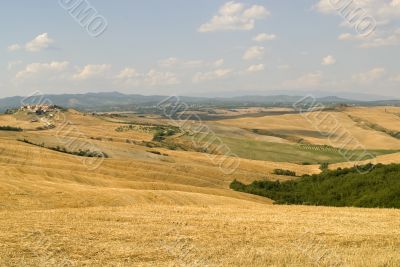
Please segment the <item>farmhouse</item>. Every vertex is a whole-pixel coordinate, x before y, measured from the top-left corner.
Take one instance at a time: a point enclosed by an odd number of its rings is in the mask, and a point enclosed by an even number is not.
[[[57,107],[54,105],[25,105],[20,108],[21,111],[35,112],[38,115],[43,115],[49,113],[47,112],[51,112],[56,111]]]

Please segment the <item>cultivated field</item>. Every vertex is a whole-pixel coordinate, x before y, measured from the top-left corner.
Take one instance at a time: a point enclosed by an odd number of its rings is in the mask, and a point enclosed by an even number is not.
[[[338,209],[328,208],[274,206],[243,202],[233,205],[224,199],[220,199],[220,205],[205,204],[167,205],[144,205],[138,204],[122,207],[104,207],[15,212],[6,211],[2,213],[0,238],[1,242],[1,263],[15,266],[50,266],[56,263],[63,263],[67,265],[122,266],[361,266],[398,266],[400,262],[400,233],[399,210],[377,210],[342,208]]]
[[[285,180],[294,178],[272,174],[275,169],[292,170],[298,175],[320,173],[320,163],[331,162],[330,168],[353,166],[334,149],[322,145],[334,146],[302,117],[295,114],[256,116],[257,112],[268,112],[254,108],[243,111],[217,111],[228,116],[239,113],[238,117],[203,122],[240,158],[240,164],[233,173],[224,173],[214,161],[210,151],[202,151],[192,143],[200,137],[190,135],[186,128],[167,136],[161,141],[153,141],[156,133],[170,128],[168,121],[156,116],[85,114],[70,110],[52,117],[53,128],[43,128],[43,122],[34,120],[34,115],[21,113],[0,116],[0,126],[23,127],[23,132],[0,131],[0,247],[0,265],[23,266],[53,266],[58,263],[70,266],[276,266],[400,266],[400,223],[398,210],[374,209],[334,208],[272,205],[272,200],[229,190],[229,184],[235,179],[248,183],[260,179]],[[400,163],[400,139],[388,132],[400,130],[399,118],[400,108],[349,108],[334,112],[340,123],[372,153],[377,156],[375,162]],[[99,151],[108,156],[104,159],[73,155],[77,147]]]
[[[386,133],[369,125],[368,122],[377,124],[388,130],[400,131],[400,108],[390,107],[387,108],[381,107],[375,108],[347,108],[343,110],[326,111],[319,115],[321,118],[330,114],[336,119],[341,127],[346,130],[364,146],[368,149],[388,149],[386,150],[400,149],[400,139],[394,138]],[[259,118],[247,118],[231,119],[220,121],[221,124],[227,125],[249,130],[256,129],[268,131],[271,134],[286,140],[290,139],[294,142],[301,139],[308,143],[322,145],[340,146],[343,144],[337,143],[331,143],[326,136],[327,133],[318,131],[302,114],[288,114],[280,116],[267,116]],[[325,124],[332,122],[329,120],[325,120],[321,124],[317,123],[320,129],[329,129],[333,126]],[[362,119],[359,121],[354,121],[358,118]]]

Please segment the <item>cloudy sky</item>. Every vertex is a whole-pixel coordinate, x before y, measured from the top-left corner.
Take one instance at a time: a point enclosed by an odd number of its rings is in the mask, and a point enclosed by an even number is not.
[[[143,94],[182,95],[248,94],[265,93],[274,90],[344,92],[367,93],[399,97],[400,81],[400,0],[268,0],[238,1],[202,0],[50,0],[32,1],[14,0],[3,1],[0,13],[3,36],[0,40],[1,55],[0,96],[27,95],[37,90],[46,93],[76,93],[114,91]]]

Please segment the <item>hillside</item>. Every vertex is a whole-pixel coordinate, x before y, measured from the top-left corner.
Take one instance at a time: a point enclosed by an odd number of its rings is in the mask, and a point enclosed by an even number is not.
[[[397,132],[400,131],[399,119],[400,107],[376,107],[368,108],[358,107],[356,108],[347,108],[330,111],[330,110],[321,112],[319,116],[324,119],[330,116],[335,119],[325,120],[320,123],[315,121],[310,121],[306,118],[313,118],[312,114],[307,117],[301,114],[285,114],[278,116],[266,116],[257,118],[249,117],[222,120],[218,122],[219,125],[243,129],[256,133],[259,135],[276,137],[294,143],[298,143],[318,145],[326,145],[339,148],[344,146],[350,149],[356,147],[375,150],[383,149],[390,150],[396,150],[400,149],[400,139],[396,137]]]
[[[134,115],[112,117],[104,115],[97,116],[89,115],[70,110],[52,118],[55,127],[45,130],[36,130],[44,125],[39,122],[31,122],[32,116],[21,113],[0,116],[0,126],[22,127],[23,132],[0,131],[0,141],[2,152],[0,156],[3,186],[3,209],[51,208],[84,206],[91,207],[101,203],[108,206],[131,204],[130,198],[137,203],[182,203],[185,198],[187,202],[201,204],[212,196],[227,197],[234,201],[241,199],[262,202],[270,202],[263,198],[234,192],[228,189],[230,182],[235,179],[248,183],[267,177],[272,180],[287,180],[292,178],[274,174],[275,169],[293,170],[297,175],[318,174],[320,163],[328,161],[337,162],[329,166],[344,167],[350,164],[339,153],[330,151],[313,152],[290,143],[285,144],[277,143],[272,139],[267,141],[259,138],[257,134],[237,131],[235,127],[225,129],[220,127],[221,123],[230,123],[230,119],[209,124],[218,136],[239,156],[240,164],[233,174],[224,174],[205,152],[200,152],[188,136],[179,134],[158,142],[151,141],[158,127],[145,125],[168,125],[168,121],[146,117],[138,117]],[[375,162],[394,163],[400,159],[394,151],[376,150]],[[87,149],[106,154],[106,159],[88,159],[69,154],[80,149]],[[264,120],[280,120],[283,126],[290,124],[285,122],[286,114],[257,119],[258,123]],[[86,198],[82,201],[73,197],[80,191],[85,192]],[[386,140],[381,143],[376,143],[376,148],[388,148]],[[92,171],[84,162],[92,163],[93,167],[100,166]],[[101,190],[103,194],[98,194],[93,189]],[[186,197],[176,197],[184,193]],[[22,176],[23,180],[13,178]],[[34,180],[35,186],[29,187]],[[258,152],[263,158],[257,158]],[[240,133],[233,137],[233,132]],[[54,151],[58,146],[61,151]],[[265,124],[271,127],[275,124]],[[65,148],[68,153],[62,152]],[[212,203],[221,202],[216,200]]]
[[[228,185],[235,179],[247,184],[263,179],[287,181],[295,177],[274,174],[275,169],[291,170],[300,176],[320,173],[319,164],[303,164],[304,154],[296,158],[297,144],[281,137],[261,135],[233,125],[229,119],[204,122],[223,140],[236,140],[228,144],[235,150],[254,142],[253,146],[260,146],[264,159],[256,159],[252,153],[240,155],[240,163],[233,173],[224,173],[213,160],[212,149],[202,152],[192,137],[183,131],[154,142],[154,135],[161,129],[168,129],[170,122],[154,114],[143,115],[131,114],[90,114],[70,110],[48,115],[40,115],[36,122],[34,113],[21,112],[0,116],[0,126],[21,127],[23,131],[0,131],[0,182],[1,242],[0,263],[20,266],[31,265],[51,265],[65,261],[67,266],[93,265],[120,266],[136,264],[141,266],[190,265],[279,265],[315,265],[330,266],[338,262],[344,262],[354,266],[377,265],[395,266],[400,264],[399,252],[400,242],[399,233],[398,210],[379,210],[292,206],[274,206],[269,198],[232,191]],[[400,161],[400,154],[389,150],[382,150],[377,144],[377,162]],[[70,153],[86,148],[107,154],[108,158],[91,158]],[[349,164],[334,154],[322,152],[314,159],[316,163],[327,157],[339,166]],[[246,118],[254,121],[272,119],[285,121],[286,114]],[[283,161],[282,144],[289,145],[285,151],[294,157]],[[42,118],[49,118],[54,127],[46,128]],[[277,147],[265,153],[267,147],[273,144]],[[328,256],[318,259],[321,253]]]

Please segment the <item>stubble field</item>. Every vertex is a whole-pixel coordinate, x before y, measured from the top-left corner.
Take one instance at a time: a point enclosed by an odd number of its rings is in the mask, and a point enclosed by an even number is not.
[[[275,151],[261,150],[265,158],[260,159],[250,155],[241,155],[239,168],[231,174],[224,174],[207,153],[194,150],[172,150],[165,146],[149,147],[142,142],[152,142],[152,133],[137,127],[128,131],[115,131],[138,118],[134,117],[113,119],[70,111],[65,114],[70,127],[63,128],[55,121],[55,128],[41,131],[34,130],[38,125],[22,114],[0,116],[0,124],[24,128],[24,132],[0,132],[0,229],[0,265],[23,266],[52,266],[63,263],[68,266],[249,266],[396,266],[400,265],[400,223],[398,210],[286,206],[274,206],[270,200],[229,190],[229,184],[234,178],[246,183],[262,179],[294,179],[290,177],[273,175],[273,170],[278,168],[295,171],[297,175],[319,173],[319,158],[306,159],[295,150],[291,151],[291,160],[276,160],[279,147]],[[328,142],[301,119],[292,114],[283,115],[230,119],[206,122],[222,140],[237,139],[229,144],[233,151],[254,142],[254,146],[270,142],[274,145],[299,146],[292,137],[302,138],[312,145],[322,145]],[[343,124],[372,151],[380,151],[375,161],[385,163],[400,163],[400,141],[384,132],[367,126],[374,123],[391,130],[399,129],[397,109],[372,108],[368,110],[353,108],[336,114]],[[45,148],[65,144],[65,139],[83,143],[89,142],[109,156],[94,170],[89,170],[84,163],[85,158]],[[248,130],[256,128],[284,134],[285,138],[273,136],[260,136]],[[331,168],[355,165],[342,161],[335,154]],[[178,144],[187,144],[189,136],[182,136],[172,140]],[[364,125],[351,119],[349,115],[365,120]],[[304,160],[316,161],[308,165],[300,164]],[[151,122],[167,123],[158,118]],[[380,112],[385,120],[376,119]],[[326,154],[327,160],[334,157]],[[23,142],[24,138],[33,144]]]

